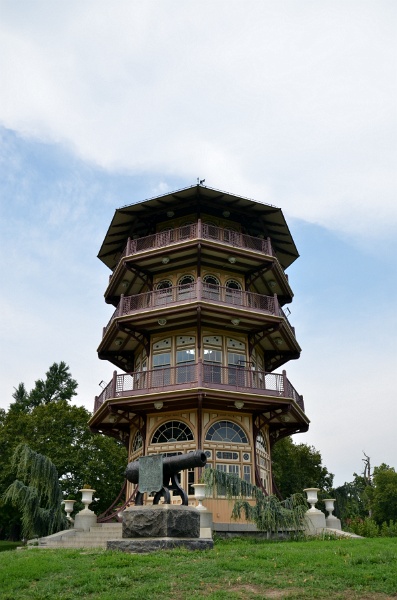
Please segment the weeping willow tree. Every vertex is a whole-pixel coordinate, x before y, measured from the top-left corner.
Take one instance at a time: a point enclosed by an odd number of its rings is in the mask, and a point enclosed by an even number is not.
[[[62,493],[59,483],[57,470],[48,457],[35,452],[27,444],[20,444],[15,450],[12,458],[11,467],[16,476],[15,480],[3,494],[3,501],[10,503],[21,512],[22,532],[23,537],[28,539],[37,536],[46,536],[68,527],[68,522],[61,506],[62,498]]]
[[[282,502],[275,495],[265,495],[260,488],[241,479],[237,475],[229,474],[210,468],[205,468],[203,474],[203,479],[211,492],[215,490],[218,495],[226,496],[229,500],[233,500],[232,519],[238,519],[243,516],[249,521],[254,522],[259,530],[270,533],[276,533],[280,531],[301,532],[304,526],[304,516],[307,510],[307,503],[305,497],[301,494],[294,494]]]

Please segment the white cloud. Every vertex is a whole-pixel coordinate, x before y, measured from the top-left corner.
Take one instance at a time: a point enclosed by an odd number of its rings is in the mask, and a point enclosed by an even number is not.
[[[0,110],[0,121],[7,127],[45,140],[62,141],[84,159],[108,169],[182,176],[194,183],[197,176],[205,177],[207,184],[251,196],[282,206],[289,214],[356,235],[390,234],[397,226],[396,182],[392,170],[397,155],[395,125],[395,43],[396,5],[390,2],[289,2],[158,2],[110,1],[53,3],[44,0],[33,7],[29,2],[3,2],[1,57],[5,93]]]

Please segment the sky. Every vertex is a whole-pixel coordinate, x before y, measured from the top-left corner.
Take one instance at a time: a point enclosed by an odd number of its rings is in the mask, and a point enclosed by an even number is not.
[[[206,180],[206,185],[281,207],[301,256],[287,271],[295,294],[290,317],[302,349],[301,359],[286,364],[288,378],[304,397],[306,412],[311,421],[309,432],[295,436],[294,441],[316,447],[338,486],[363,470],[364,451],[374,466],[386,463],[397,468],[397,394],[394,379],[397,363],[397,197],[396,161],[397,157],[397,39],[397,4],[392,0],[189,0],[58,0],[0,0],[0,273],[3,292],[0,296],[0,407],[8,408],[15,387],[22,381],[29,390],[53,362],[66,361],[79,386],[75,402],[91,410],[101,382],[110,380],[114,366],[98,359],[96,349],[112,310],[103,300],[109,271],[96,257],[116,208]]]

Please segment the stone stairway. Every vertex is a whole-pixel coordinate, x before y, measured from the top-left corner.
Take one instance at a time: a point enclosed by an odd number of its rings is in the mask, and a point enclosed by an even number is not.
[[[108,540],[122,539],[122,523],[99,523],[90,527],[89,531],[85,531],[72,528],[73,529],[64,530],[52,535],[34,540],[29,540],[28,546],[49,549],[62,548],[106,548]]]

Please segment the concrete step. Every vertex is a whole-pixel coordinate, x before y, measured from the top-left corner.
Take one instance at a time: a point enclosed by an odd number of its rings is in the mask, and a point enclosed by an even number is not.
[[[38,540],[38,548],[70,548],[93,547],[99,547],[106,548],[107,541],[113,539],[122,539],[122,527],[121,523],[101,523],[91,527],[89,531],[84,531],[76,529],[65,530]],[[36,545],[33,539],[31,545]]]

